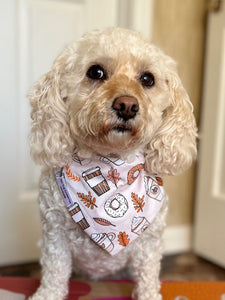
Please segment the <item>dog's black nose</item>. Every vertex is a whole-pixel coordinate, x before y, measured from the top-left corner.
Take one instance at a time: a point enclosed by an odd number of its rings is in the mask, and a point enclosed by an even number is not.
[[[113,101],[112,107],[117,113],[118,117],[124,119],[122,120],[127,121],[130,119],[134,118],[139,110],[139,106],[138,102],[136,98],[131,96],[121,96],[117,98]]]

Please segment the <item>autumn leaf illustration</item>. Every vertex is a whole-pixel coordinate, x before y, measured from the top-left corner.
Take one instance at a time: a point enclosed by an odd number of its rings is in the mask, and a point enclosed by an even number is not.
[[[143,213],[143,208],[145,205],[144,199],[144,195],[143,194],[142,198],[139,198],[137,194],[133,193],[131,193],[132,200],[135,210],[137,210],[137,212],[138,212],[142,211]]]
[[[109,221],[105,219],[101,218],[93,218],[94,221],[103,226],[111,226],[109,225],[114,226],[116,225],[114,225]]]
[[[73,180],[71,181],[79,182],[80,181],[80,177],[73,174],[71,170],[68,165],[64,168],[66,169],[66,173],[69,179]]]
[[[126,246],[129,244],[130,240],[128,236],[129,235],[124,232],[120,232],[118,236],[118,240],[120,245],[125,247]]]
[[[94,196],[93,200],[90,192],[88,192],[88,195],[84,195],[84,193],[77,193],[78,197],[80,198],[83,203],[84,201],[85,206],[91,209],[95,209],[93,208],[98,206],[95,204],[96,200],[96,199]]]
[[[157,181],[158,185],[163,186],[163,179],[160,177],[155,177],[156,181]]]
[[[117,169],[114,169],[112,166],[111,168],[108,172],[108,178],[111,182],[115,184],[116,188],[117,186],[117,184],[121,178],[119,177],[120,173],[117,172]]]

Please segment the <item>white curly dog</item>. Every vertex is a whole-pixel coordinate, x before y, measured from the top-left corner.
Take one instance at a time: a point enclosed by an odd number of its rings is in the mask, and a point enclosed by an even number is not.
[[[41,245],[41,262],[43,274],[40,287],[30,299],[37,300],[64,300],[68,293],[68,283],[72,270],[81,270],[95,279],[114,273],[128,265],[135,283],[132,298],[142,300],[161,300],[159,275],[162,252],[162,233],[165,227],[168,202],[162,186],[161,176],[180,174],[189,167],[196,156],[196,139],[197,133],[192,104],[177,74],[175,62],[156,47],[141,37],[139,33],[119,28],[111,28],[84,35],[79,41],[68,46],[56,59],[51,70],[34,85],[29,94],[31,106],[32,127],[30,136],[31,152],[35,161],[43,166],[40,182],[39,200],[43,233]]]

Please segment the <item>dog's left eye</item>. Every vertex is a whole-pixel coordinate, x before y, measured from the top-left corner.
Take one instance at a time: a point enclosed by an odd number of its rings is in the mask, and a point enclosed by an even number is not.
[[[142,86],[147,87],[152,87],[155,83],[155,79],[153,75],[153,74],[150,73],[150,72],[147,72],[143,73],[140,77],[140,79],[139,79],[142,85]]]
[[[87,77],[93,80],[98,80],[102,81],[106,79],[107,78],[107,74],[103,67],[102,67],[99,65],[92,65],[88,70],[86,76],[87,74]]]

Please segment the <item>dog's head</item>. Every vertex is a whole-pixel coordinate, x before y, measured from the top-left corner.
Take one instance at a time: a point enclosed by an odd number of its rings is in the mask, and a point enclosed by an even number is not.
[[[196,127],[191,102],[176,72],[176,66],[173,60],[156,47],[145,40],[137,33],[124,29],[114,28],[85,35],[81,40],[67,47],[55,61],[51,70],[40,79],[31,90],[29,95],[32,108],[31,152],[35,160],[44,165],[55,167],[63,166],[70,157],[75,146],[81,151],[88,153],[92,151],[102,154],[117,153],[125,156],[138,151],[143,151],[146,155],[146,164],[149,171],[158,174],[176,174],[181,172],[189,166],[196,154]]]

